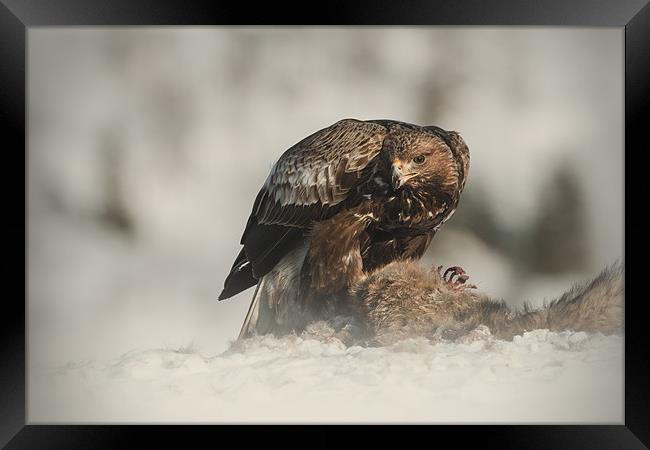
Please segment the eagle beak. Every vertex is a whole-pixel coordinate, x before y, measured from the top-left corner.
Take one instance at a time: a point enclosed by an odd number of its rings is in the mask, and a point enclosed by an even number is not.
[[[406,178],[402,172],[401,167],[401,162],[395,162],[392,166],[391,177],[392,185],[394,189],[398,189],[403,186],[406,181]]]

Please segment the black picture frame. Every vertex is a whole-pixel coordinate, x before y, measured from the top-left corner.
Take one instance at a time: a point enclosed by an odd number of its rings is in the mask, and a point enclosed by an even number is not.
[[[645,139],[648,93],[650,82],[650,7],[645,0],[504,0],[496,2],[483,0],[412,1],[331,1],[316,4],[296,3],[282,7],[275,2],[228,4],[211,1],[121,0],[0,0],[0,110],[5,153],[3,205],[14,199],[19,176],[13,165],[25,164],[23,187],[27,185],[26,90],[26,49],[28,28],[38,26],[271,24],[278,25],[491,25],[550,26],[608,26],[625,27],[625,257],[630,262],[632,253],[642,250],[646,240],[633,240],[634,228],[641,225],[629,218],[632,211],[645,209],[645,187],[632,188],[632,181],[643,179],[634,175],[643,169],[639,155],[648,148]],[[618,449],[646,448],[650,441],[650,390],[647,386],[650,362],[650,352],[647,345],[647,317],[644,313],[645,296],[637,295],[644,265],[627,262],[626,266],[625,395],[625,425],[594,426],[590,425],[531,425],[437,426],[418,437],[432,446],[451,437],[454,447],[470,441],[487,448]],[[226,427],[186,426],[26,425],[25,393],[26,365],[25,305],[18,295],[7,293],[3,303],[4,325],[1,329],[0,444],[12,448],[134,448],[139,442],[148,447],[191,447],[197,432],[207,436],[215,446],[222,444]],[[25,216],[5,208],[2,221],[4,242],[15,246],[16,256],[2,255],[4,280],[19,283],[10,270],[20,270],[19,227],[25,228],[24,278],[23,291],[27,301],[27,219],[25,194]],[[263,441],[280,444],[293,441],[275,440],[274,432],[265,426]],[[383,432],[373,428],[372,433],[364,433],[364,439],[383,437]],[[329,431],[313,430],[320,435]],[[335,439],[330,445],[341,445]]]

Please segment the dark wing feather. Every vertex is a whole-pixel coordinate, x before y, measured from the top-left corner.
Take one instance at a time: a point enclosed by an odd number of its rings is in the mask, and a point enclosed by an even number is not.
[[[241,241],[246,260],[251,263],[251,272],[235,276],[231,271],[220,298],[227,298],[255,284],[257,279],[269,272],[280,259],[302,241],[304,229],[314,220],[322,220],[335,214],[360,179],[364,168],[380,153],[387,130],[382,124],[346,119],[338,122],[307,137],[284,152],[273,167],[264,185],[258,194]],[[230,286],[228,280],[239,281],[236,287]]]
[[[260,224],[255,226],[249,234],[244,246],[244,250],[248,261],[252,263],[252,275],[257,280],[270,271],[282,257],[302,242],[303,238],[302,230],[294,227],[288,227],[280,225],[272,225]]]
[[[228,276],[224,284],[224,289],[219,296],[219,301],[230,297],[252,286],[258,282],[252,275],[252,267],[246,256],[243,247],[234,263]]]
[[[342,202],[358,181],[364,168],[380,152],[387,129],[382,125],[350,119],[345,119],[315,133],[299,142],[284,153],[273,167],[253,207],[253,213],[259,224],[275,224],[303,228],[313,220],[323,219],[322,213],[325,206],[329,208]]]

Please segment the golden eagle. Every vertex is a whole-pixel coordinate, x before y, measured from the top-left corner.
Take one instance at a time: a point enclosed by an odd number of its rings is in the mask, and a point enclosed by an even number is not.
[[[422,126],[391,120],[367,120],[344,119],[307,137],[284,152],[275,164],[256,198],[241,241],[243,246],[226,280],[219,301],[228,298],[252,286],[257,287],[240,335],[284,333],[300,329],[316,316],[344,309],[348,289],[368,273],[399,259],[419,259],[427,249],[436,231],[455,211],[468,174],[469,164],[469,149],[458,133],[433,126]]]

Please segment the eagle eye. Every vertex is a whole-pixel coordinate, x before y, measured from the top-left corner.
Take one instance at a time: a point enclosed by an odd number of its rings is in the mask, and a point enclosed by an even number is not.
[[[420,165],[424,163],[426,160],[426,156],[424,155],[420,155],[413,158],[413,162],[416,164]]]

